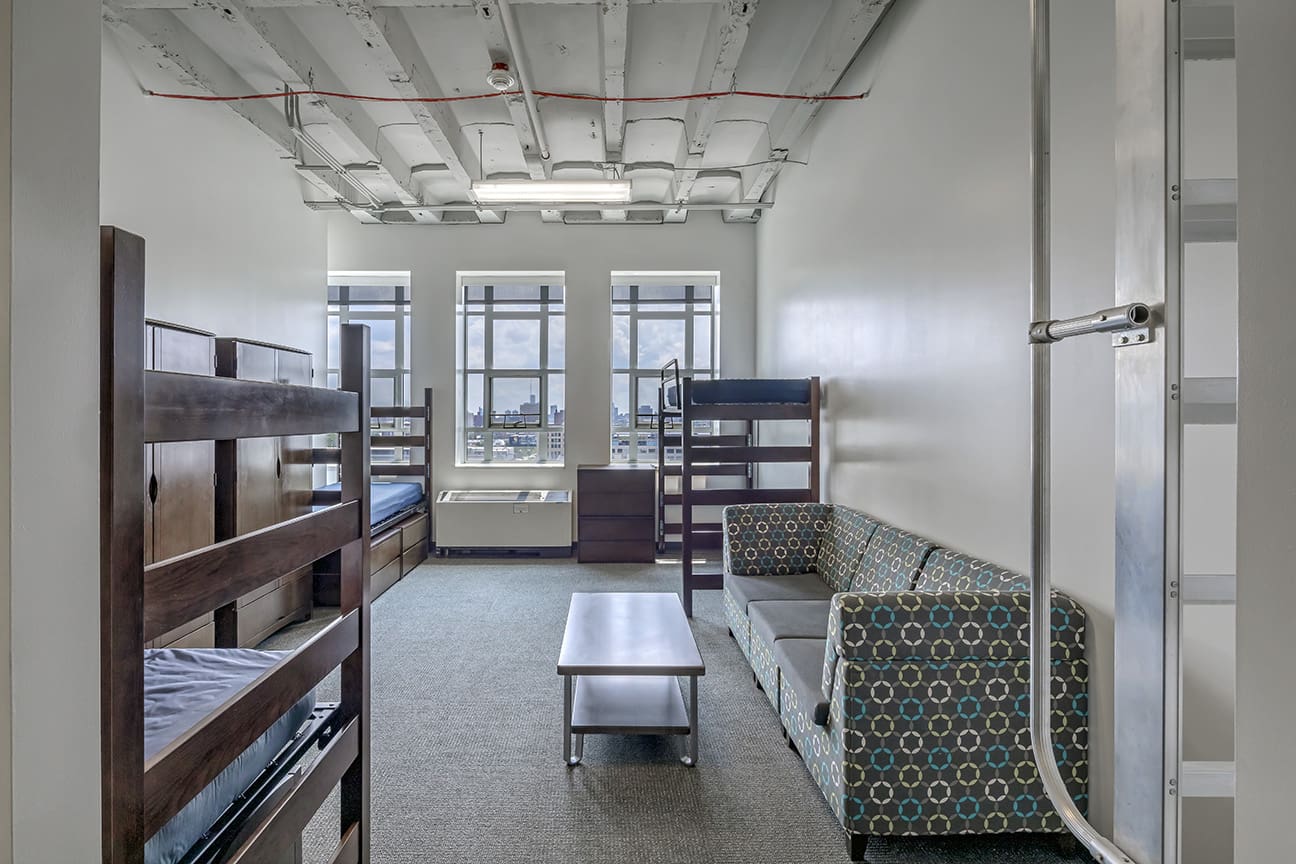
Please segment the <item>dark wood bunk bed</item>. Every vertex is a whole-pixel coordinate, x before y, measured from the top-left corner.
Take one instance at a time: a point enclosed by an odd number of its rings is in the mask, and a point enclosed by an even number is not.
[[[117,228],[101,228],[101,668],[103,856],[104,864],[243,864],[291,859],[303,829],[334,788],[340,784],[341,822],[332,862],[369,861],[369,551],[369,329],[355,324],[342,328],[341,391],[145,370],[144,240]],[[343,490],[337,505],[146,566],[145,455],[149,444],[340,433]],[[341,616],[296,650],[286,653],[216,648],[145,651],[146,642],[338,549],[342,554]],[[317,703],[312,694],[325,675],[341,667],[341,702]],[[308,765],[304,757],[315,746],[322,750]]]
[[[432,479],[432,421],[433,397],[431,388],[425,388],[421,406],[371,407],[371,510],[371,599],[377,598],[426,559],[429,553]],[[316,563],[314,579],[314,603],[319,606],[337,606],[339,601],[338,557],[335,553]],[[340,454],[336,448],[318,448],[312,451],[312,459],[316,465],[336,465]],[[319,506],[335,503],[341,491],[336,484],[316,489],[314,503]],[[421,422],[421,432],[415,435],[412,425]],[[410,482],[409,477],[420,477],[422,482]]]
[[[683,471],[682,458],[670,458],[668,448],[682,451],[684,423],[681,402],[681,375],[678,360],[673,360],[662,367],[658,395],[658,408],[655,420],[658,432],[657,463],[658,482],[657,505],[657,553],[663,555],[681,551],[683,526],[681,516]],[[724,430],[720,432],[720,424],[705,422],[693,430],[697,435],[720,436],[708,440],[715,445],[746,446],[753,443],[754,427],[752,421],[735,421],[724,424]],[[753,481],[753,465],[743,462],[708,465],[694,472],[705,486],[711,477],[740,478],[722,482],[730,488],[750,488]],[[720,549],[719,538],[722,526],[718,520],[702,521],[696,518],[692,522],[695,550]]]
[[[820,501],[820,383],[818,377],[803,379],[730,379],[700,380],[686,377],[679,383],[682,456],[680,470],[681,544],[683,603],[687,615],[692,616],[694,590],[719,590],[724,586],[722,569],[718,564],[723,537],[721,524],[713,516],[704,521],[695,518],[694,507],[715,508],[744,503],[803,503]],[[763,444],[758,440],[760,421],[807,421],[809,442],[793,444]],[[803,463],[807,478],[802,486],[761,487],[756,473],[759,465],[790,465]],[[734,488],[697,487],[695,479],[728,474],[736,470],[731,466],[742,466],[747,482]],[[698,551],[714,550],[715,563],[701,571],[695,558]],[[747,433],[729,435],[724,426],[737,422],[746,424]],[[722,431],[712,434],[700,434],[697,429],[708,424]]]

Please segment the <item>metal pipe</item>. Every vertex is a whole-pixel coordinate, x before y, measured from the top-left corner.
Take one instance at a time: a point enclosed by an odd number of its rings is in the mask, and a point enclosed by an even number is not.
[[[291,132],[296,140],[316,154],[332,171],[369,201],[371,207],[381,207],[384,203],[370,190],[343,164],[329,153],[326,148],[306,132],[300,118],[298,96],[290,96],[285,99],[285,116]]]
[[[1135,864],[1112,842],[1093,828],[1073,801],[1062,778],[1055,757],[1051,724],[1052,665],[1051,660],[1051,586],[1049,548],[1050,482],[1050,342],[1032,340],[1030,374],[1032,436],[1030,450],[1031,497],[1030,576],[1030,725],[1033,754],[1043,787],[1070,832],[1102,864]],[[1030,176],[1032,196],[1031,275],[1030,308],[1031,322],[1047,321],[1050,315],[1050,89],[1049,0],[1031,0],[1032,56],[1031,87],[1031,143]]]
[[[1107,308],[1092,314],[1063,320],[1037,321],[1031,325],[1030,334],[1032,342],[1051,343],[1073,336],[1138,329],[1147,326],[1151,319],[1151,309],[1144,303],[1132,303],[1124,306]]]
[[[511,8],[507,0],[496,0],[509,52],[518,76],[518,84],[524,95],[525,104],[540,151],[540,158],[546,162],[550,160],[550,152],[539,113],[535,95],[532,91],[532,80],[526,68],[525,61],[520,51],[521,42],[517,34]]]

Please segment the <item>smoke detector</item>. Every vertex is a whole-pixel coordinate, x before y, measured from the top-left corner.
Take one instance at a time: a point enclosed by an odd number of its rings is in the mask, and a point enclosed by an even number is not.
[[[495,62],[486,77],[487,84],[495,90],[501,92],[511,91],[517,83],[506,62]]]

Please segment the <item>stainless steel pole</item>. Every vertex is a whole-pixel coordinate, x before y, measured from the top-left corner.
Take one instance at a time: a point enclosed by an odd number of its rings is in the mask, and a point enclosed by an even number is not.
[[[1030,374],[1032,434],[1031,439],[1030,644],[1030,697],[1032,746],[1036,764],[1044,789],[1073,836],[1102,864],[1135,864],[1112,842],[1092,827],[1073,801],[1060,774],[1054,753],[1051,723],[1051,587],[1049,549],[1050,477],[1050,341],[1032,341]],[[1049,20],[1050,0],[1031,0],[1032,44],[1031,130],[1032,252],[1030,310],[1031,322],[1047,322],[1050,314],[1050,69]]]

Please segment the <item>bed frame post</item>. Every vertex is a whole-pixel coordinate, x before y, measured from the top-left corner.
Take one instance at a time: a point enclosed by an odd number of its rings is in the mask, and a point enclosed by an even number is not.
[[[693,552],[692,507],[689,500],[693,482],[692,465],[692,423],[689,412],[692,396],[693,377],[686,377],[681,380],[680,403],[682,423],[681,444],[682,448],[680,493],[681,507],[681,553],[683,573],[682,593],[684,610],[687,617],[693,618],[693,581],[694,571]]]
[[[143,636],[144,536],[144,370],[145,364],[144,239],[113,227],[100,228],[101,260],[100,312],[101,322],[100,391],[101,673],[102,832],[104,864],[142,864],[144,842],[142,821],[144,712]]]
[[[343,835],[355,828],[358,847],[358,861],[365,864],[370,861],[370,638],[370,605],[371,583],[369,563],[371,535],[370,508],[370,445],[370,332],[367,325],[347,324],[341,327],[340,389],[358,393],[360,423],[357,432],[340,434],[342,502],[360,501],[360,538],[341,549],[340,595],[342,615],[358,609],[360,625],[358,649],[343,662],[341,677],[343,722],[356,718],[359,734],[359,754],[341,781],[341,831]]]
[[[808,485],[811,491],[813,502],[817,503],[822,502],[820,450],[821,402],[821,386],[819,377],[815,376],[810,379],[811,384],[810,401],[810,435],[811,457],[809,465]]]
[[[427,509],[428,523],[427,537],[425,541],[426,553],[431,554],[435,535],[433,522],[434,516],[435,494],[433,486],[433,391],[430,387],[424,389],[424,452],[423,456],[424,468],[424,498]]]

